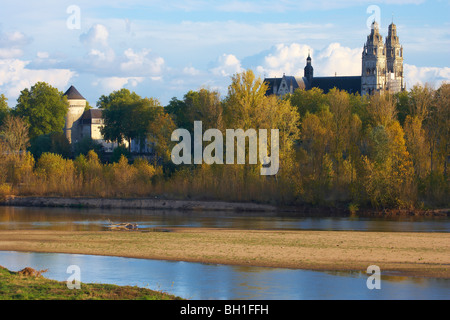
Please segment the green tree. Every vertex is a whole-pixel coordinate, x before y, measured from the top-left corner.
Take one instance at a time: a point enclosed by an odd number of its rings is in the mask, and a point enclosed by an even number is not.
[[[109,96],[102,95],[97,103],[97,107],[102,108],[102,115],[104,119],[104,125],[101,132],[105,140],[116,142],[120,144],[128,137],[126,135],[130,125],[126,120],[129,115],[129,106],[134,103],[139,102],[142,98],[134,92],[131,92],[127,89],[120,89],[122,90],[112,92]]]
[[[65,158],[70,158],[72,155],[72,151],[71,146],[67,138],[64,133],[55,132],[49,134],[41,135],[31,140],[31,144],[29,150],[36,159],[39,159],[43,153],[50,153],[59,155]]]
[[[7,102],[8,99],[3,95],[5,94],[1,94],[0,97],[0,126],[2,125],[5,119],[10,113],[10,109]]]
[[[23,118],[30,126],[30,139],[33,139],[39,136],[56,132],[63,132],[68,106],[67,98],[57,89],[44,82],[38,82],[29,89],[27,88],[22,91],[17,101],[16,108],[12,110],[12,114]]]
[[[108,96],[102,96],[96,105],[103,110],[104,125],[101,130],[103,135],[106,140],[117,142],[121,144],[124,140],[128,141],[129,147],[129,152],[131,149],[131,140],[136,139],[140,142],[141,150],[144,146],[147,135],[150,122],[154,120],[157,114],[163,112],[163,108],[157,99],[149,98],[142,98],[137,94],[126,89],[122,89],[112,93]]]
[[[82,155],[87,156],[89,152],[89,151],[93,150],[96,154],[101,155],[103,154],[104,150],[103,151],[103,146],[98,142],[94,140],[89,136],[87,136],[82,139],[73,145],[73,153],[75,157]]]

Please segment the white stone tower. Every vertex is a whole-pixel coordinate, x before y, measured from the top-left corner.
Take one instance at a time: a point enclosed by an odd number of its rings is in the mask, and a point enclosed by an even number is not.
[[[86,104],[86,100],[77,90],[74,86],[71,86],[64,95],[68,97],[67,98],[69,103],[68,111],[66,117],[66,122],[64,130],[67,138],[71,144],[78,142],[81,138],[81,127],[79,123],[80,119],[83,114],[85,110]]]
[[[386,39],[385,47],[386,53],[387,70],[386,71],[386,90],[389,90],[391,92],[398,92],[404,89],[403,64],[403,49],[399,42],[399,39],[397,35],[396,28],[395,24],[393,22],[389,27],[388,36]]]
[[[367,39],[362,55],[362,66],[361,89],[361,95],[369,94],[373,94],[374,92],[384,90],[386,86],[386,55],[385,48],[382,37],[379,32],[379,28],[378,23],[374,21],[372,24],[371,32]]]

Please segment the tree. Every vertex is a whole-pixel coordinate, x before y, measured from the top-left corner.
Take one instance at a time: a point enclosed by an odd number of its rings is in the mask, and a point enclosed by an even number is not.
[[[5,181],[14,184],[14,185],[25,181],[31,178],[34,165],[34,159],[26,150],[29,144],[29,136],[28,138],[29,125],[23,119],[9,115],[5,119],[3,124],[0,128],[0,184]]]
[[[105,139],[111,141],[121,143],[126,139],[129,143],[129,152],[131,149],[131,140],[135,139],[139,141],[141,148],[144,146],[147,135],[150,122],[154,120],[157,114],[163,112],[163,108],[157,99],[149,98],[142,99],[139,95],[126,89],[122,89],[112,93],[108,96],[102,96],[97,104],[97,106],[103,109],[104,126],[101,131]]]
[[[232,78],[232,82],[228,89],[228,94],[224,102],[224,117],[227,128],[241,128],[245,130],[251,128],[255,129],[260,127],[254,125],[256,113],[260,111],[264,101],[266,99],[267,85],[261,78],[257,78],[251,70],[248,70],[241,73],[235,74]]]
[[[21,117],[30,125],[30,139],[36,138],[38,136],[58,132],[62,132],[65,125],[65,119],[68,108],[67,98],[60,91],[44,82],[38,82],[29,89],[27,88],[22,91],[17,101],[16,108],[11,111],[13,115]]]
[[[154,120],[155,121],[150,122],[148,130],[148,142],[152,144],[156,155],[158,159],[161,158],[164,162],[168,162],[170,159],[172,147],[176,144],[171,141],[171,137],[172,133],[176,128],[175,124],[169,114],[164,112],[158,114]]]
[[[94,151],[97,155],[102,155],[104,150],[103,151],[103,146],[98,142],[94,140],[89,136],[87,136],[82,139],[73,145],[73,152],[75,157],[79,156],[80,154],[86,156],[87,156],[90,151]]]
[[[450,109],[449,105],[450,101],[450,84],[443,84],[436,92],[433,100],[429,102],[428,113],[427,111],[428,116],[424,121],[424,128],[426,132],[429,150],[430,162],[430,172],[438,169],[440,165],[444,165],[443,171],[446,171],[446,167],[448,162],[448,148],[450,136],[449,126],[450,124]],[[427,93],[426,98],[428,102],[429,95]]]
[[[228,94],[224,101],[223,108],[223,114],[224,122],[227,128],[258,129],[279,129],[280,133],[280,151],[290,152],[292,147],[299,136],[299,122],[300,118],[295,106],[292,106],[289,100],[280,99],[275,96],[266,96],[267,86],[260,78],[256,78],[251,69],[232,76],[232,82],[229,87]]]
[[[0,129],[0,136],[3,141],[4,146],[7,153],[11,155],[20,155],[24,153],[29,145],[29,124],[22,119],[21,118],[8,115],[5,119],[3,124]]]
[[[55,132],[50,134],[41,135],[31,140],[31,144],[29,150],[33,155],[37,159],[39,159],[43,153],[50,153],[59,155],[65,158],[70,158],[72,154],[72,151],[70,143],[64,133]]]
[[[126,137],[127,132],[129,125],[125,120],[128,115],[128,106],[141,100],[140,96],[133,92],[131,92],[127,89],[122,89],[118,91],[115,91],[108,96],[102,95],[97,103],[97,107],[101,108],[104,121],[104,127],[100,130],[105,140],[116,142],[121,144]]]
[[[193,129],[194,121],[202,120],[203,128],[209,129],[210,128],[223,129],[223,107],[219,92],[203,88],[197,91],[192,91],[192,90],[185,94],[183,100],[179,100],[173,97],[168,106],[166,107],[166,111],[172,116],[177,126],[177,127],[185,129],[192,133]]]
[[[375,94],[370,97],[369,105],[367,107],[369,122],[373,127],[380,126],[386,127],[396,120],[397,113],[396,106],[393,99],[392,95],[388,94]]]
[[[5,94],[1,94],[0,97],[0,126],[2,125],[5,119],[9,114],[10,113],[10,109],[7,102],[8,99],[3,95]]]
[[[302,118],[308,113],[314,113],[318,112],[321,107],[326,103],[326,98],[321,89],[314,87],[309,90],[299,89],[295,90],[293,94],[289,96],[289,101],[290,99],[291,104],[297,108],[298,112]]]
[[[348,151],[350,138],[349,137],[350,129],[351,111],[348,92],[340,91],[335,88],[327,92],[327,102],[330,107],[330,111],[333,115],[332,126],[331,128],[333,133],[333,141],[331,147],[331,155],[335,162],[336,174],[337,180],[341,179],[341,169],[344,159],[344,154]]]

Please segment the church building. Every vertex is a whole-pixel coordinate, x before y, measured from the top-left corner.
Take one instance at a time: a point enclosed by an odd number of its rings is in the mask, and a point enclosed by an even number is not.
[[[280,78],[265,78],[264,80],[268,85],[267,95],[274,94],[278,96],[283,96],[288,93],[292,94],[297,88],[309,90],[315,87],[321,89],[325,93],[334,88],[346,91],[351,94],[372,94],[376,92],[390,92],[395,93],[404,90],[403,61],[403,49],[399,42],[395,24],[390,24],[388,30],[388,35],[384,44],[379,31],[378,23],[374,21],[371,28],[371,32],[368,36],[362,52],[362,69],[361,76],[342,76],[314,77],[314,69],[312,65],[312,60],[309,53],[307,59],[303,77],[288,76],[284,75]]]

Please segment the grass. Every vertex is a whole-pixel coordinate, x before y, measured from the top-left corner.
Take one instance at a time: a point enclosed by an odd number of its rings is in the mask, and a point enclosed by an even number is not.
[[[5,268],[0,266],[0,300],[181,300],[181,298],[162,292],[154,291],[149,289],[132,286],[121,286],[106,284],[86,284],[82,283],[80,289],[68,289],[66,283],[48,279],[42,276],[22,275],[17,272],[13,272]]]

